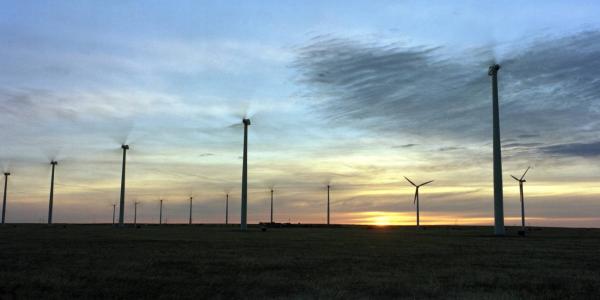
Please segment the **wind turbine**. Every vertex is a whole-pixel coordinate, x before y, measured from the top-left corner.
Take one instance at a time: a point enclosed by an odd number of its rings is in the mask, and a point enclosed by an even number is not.
[[[274,191],[273,187],[271,187],[270,192],[270,222],[272,225],[273,221],[273,197]]]
[[[125,183],[126,161],[126,153],[128,149],[129,151],[129,145],[123,144],[122,143],[121,147],[123,151],[122,167],[121,186],[120,200],[119,221],[119,226],[122,227],[124,226],[124,217],[125,195]]]
[[[8,176],[12,175],[11,174],[10,172],[4,172],[5,180],[4,189],[3,200],[2,219],[2,224],[5,224],[6,204],[7,196],[7,190]]]
[[[226,193],[226,199],[225,216],[225,223],[227,226],[228,222],[228,205],[229,197],[229,193]]]
[[[137,225],[137,207],[140,202],[136,201],[134,203],[134,226]]]
[[[163,207],[163,201],[161,198],[160,202],[160,206],[159,221],[159,225],[162,225],[162,221],[163,217],[162,219]]]
[[[501,236],[505,235],[504,221],[503,202],[502,172],[501,153],[501,148],[499,116],[499,107],[498,92],[497,75],[500,65],[494,64],[489,67],[488,75],[492,77],[493,126],[493,166],[494,188],[494,235]]]
[[[55,168],[57,164],[57,161],[53,160],[50,163],[52,168],[51,175],[51,181],[49,199],[49,205],[48,220],[48,224],[52,224],[53,207],[54,187],[54,182]]]
[[[330,225],[330,192],[331,186],[328,182],[327,187],[327,225]]]
[[[191,195],[189,198],[189,225],[193,224],[192,223],[192,206],[193,198]]]
[[[116,204],[112,204],[113,208],[112,223],[113,227],[115,224],[115,220],[116,208]]]
[[[525,230],[525,219],[524,206],[524,202],[523,183],[527,181],[524,178],[530,168],[529,166],[520,178],[518,178],[512,175],[510,175],[512,178],[519,182],[520,196],[521,208],[521,212],[522,228],[520,232],[519,230],[519,234],[524,236],[526,231]]]
[[[234,112],[232,117],[235,117],[236,121],[235,123],[229,126],[230,128],[235,127],[242,125],[244,130],[243,147],[243,153],[242,178],[241,201],[240,227],[241,231],[247,231],[247,221],[248,199],[248,128],[251,124],[251,118],[255,115],[255,111],[250,117],[248,113],[249,103],[247,103],[242,106],[243,111]],[[239,119],[243,120],[240,125]]]
[[[415,187],[415,194],[413,204],[416,204],[416,221],[417,227],[420,227],[420,218],[419,199],[419,189],[420,187],[430,183],[434,181],[433,180],[422,183],[418,185],[417,185],[408,178],[406,177],[404,177],[409,183]]]
[[[244,134],[243,157],[242,182],[241,208],[241,230],[247,230],[247,157],[248,131],[248,127],[251,123],[249,118],[244,117],[242,121],[244,128]]]

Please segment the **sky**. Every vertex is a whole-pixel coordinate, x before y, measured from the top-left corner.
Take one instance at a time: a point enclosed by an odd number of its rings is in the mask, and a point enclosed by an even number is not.
[[[528,225],[540,226],[600,227],[600,100],[600,2],[594,1],[239,1],[4,1],[0,13],[0,162],[8,177],[7,222],[47,222],[51,160],[57,160],[54,211],[54,222],[93,223],[112,222],[112,205],[120,200],[121,144],[130,144],[127,160],[126,220],[133,221],[133,202],[139,202],[138,222],[158,222],[159,199],[164,199],[166,223],[187,223],[189,196],[194,197],[194,223],[223,223],[226,194],[230,194],[230,221],[239,222],[243,131],[238,125],[245,114],[252,118],[249,137],[249,222],[269,221],[269,188],[274,188],[275,222],[322,223],[326,220],[326,184],[332,185],[332,223],[414,225],[413,188],[403,177],[419,182],[435,180],[420,190],[421,224],[493,224],[491,85],[487,72],[489,64],[500,63],[499,77],[505,220],[507,226],[520,224],[519,185],[509,175],[520,176],[529,165],[524,197]]]

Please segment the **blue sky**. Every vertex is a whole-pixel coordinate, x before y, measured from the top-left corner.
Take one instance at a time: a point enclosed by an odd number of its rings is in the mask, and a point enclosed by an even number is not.
[[[277,191],[277,218],[299,222],[323,222],[323,184],[334,182],[334,221],[348,223],[411,223],[413,219],[412,191],[402,176],[436,180],[424,197],[422,221],[432,223],[491,223],[491,148],[489,138],[489,80],[486,66],[495,60],[504,66],[500,73],[507,224],[517,223],[518,210],[517,189],[509,176],[533,165],[526,188],[528,214],[533,225],[600,226],[598,197],[599,113],[597,67],[600,63],[599,3],[592,1],[551,2],[467,1],[452,3],[437,1],[327,1],[188,1],[6,1],[0,14],[0,125],[4,127],[0,157],[5,170],[10,170],[8,221],[31,222],[46,217],[49,159],[57,158],[56,221],[71,222],[108,221],[119,192],[119,143],[126,141],[132,145],[128,178],[128,202],[143,201],[140,220],[154,222],[159,198],[166,199],[171,222],[186,221],[185,199],[192,193],[197,199],[197,218],[205,222],[221,222],[224,192],[232,193],[232,219],[238,214],[242,132],[229,127],[244,110],[253,116],[250,150],[250,222],[266,220],[266,189],[274,184]]]

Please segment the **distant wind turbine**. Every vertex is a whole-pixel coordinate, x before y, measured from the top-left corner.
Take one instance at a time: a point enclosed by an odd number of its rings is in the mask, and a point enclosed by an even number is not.
[[[159,219],[159,225],[162,225],[162,221],[163,217],[162,219],[163,211],[163,201],[161,198],[160,202],[160,206]]]
[[[126,153],[128,149],[129,151],[129,145],[123,144],[121,147],[123,151],[122,167],[121,186],[120,201],[119,222],[119,226],[122,227],[124,226],[124,217],[125,195],[125,184],[126,162]]]
[[[404,177],[409,183],[415,187],[415,194],[413,204],[416,204],[416,221],[417,227],[420,227],[420,218],[419,199],[419,189],[420,187],[430,183],[434,181],[433,180],[422,183],[418,185],[417,185],[408,178],[406,177]]]
[[[519,234],[524,236],[526,231],[525,224],[524,200],[523,183],[527,181],[524,178],[530,168],[529,166],[520,178],[518,178],[512,175],[510,175],[512,178],[519,182],[520,195],[521,209],[522,228],[519,232]]]
[[[2,224],[5,224],[6,206],[7,196],[7,192],[8,176],[12,175],[11,174],[10,172],[4,172],[5,179],[4,190],[3,199],[2,218]]]
[[[48,224],[52,224],[53,208],[54,187],[55,168],[57,164],[57,161],[53,160],[50,163],[52,168],[51,173],[51,182],[50,186],[49,203],[48,220]]]
[[[112,223],[113,227],[115,225],[115,221],[116,209],[116,204],[112,204],[113,208]]]
[[[134,226],[137,225],[137,207],[140,202],[136,201],[135,203],[134,201]]]
[[[270,192],[270,222],[272,225],[273,221],[273,197],[274,191],[273,187],[271,187]]]
[[[193,224],[192,223],[192,206],[193,198],[191,195],[189,198],[189,225]]]
[[[331,186],[328,182],[327,187],[327,225],[330,225],[330,192]]]
[[[226,199],[225,216],[225,223],[227,226],[228,222],[228,209],[229,195],[230,194],[226,193]]]

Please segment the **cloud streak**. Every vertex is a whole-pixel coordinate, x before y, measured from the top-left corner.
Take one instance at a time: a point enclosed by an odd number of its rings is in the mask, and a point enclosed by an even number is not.
[[[570,156],[591,157],[595,157],[600,156],[600,142],[594,142],[590,143],[577,143],[563,144],[544,147],[542,149],[545,153],[559,155]]]
[[[463,143],[488,142],[491,130],[491,95],[490,80],[487,75],[487,66],[492,60],[492,52],[484,48],[463,49],[460,57],[442,46],[426,46],[399,44],[387,44],[327,36],[320,36],[309,41],[307,45],[298,49],[298,57],[294,65],[300,74],[299,82],[310,91],[307,96],[313,100],[312,106],[334,123],[348,123],[367,127],[378,132],[399,132],[438,140],[450,140]],[[528,139],[528,143],[509,143],[512,148],[519,146],[542,150],[543,144],[559,140],[589,140],[598,129],[600,85],[596,75],[600,65],[600,31],[587,31],[568,36],[533,39],[525,44],[514,44],[501,63],[500,80],[500,95],[503,138]]]

